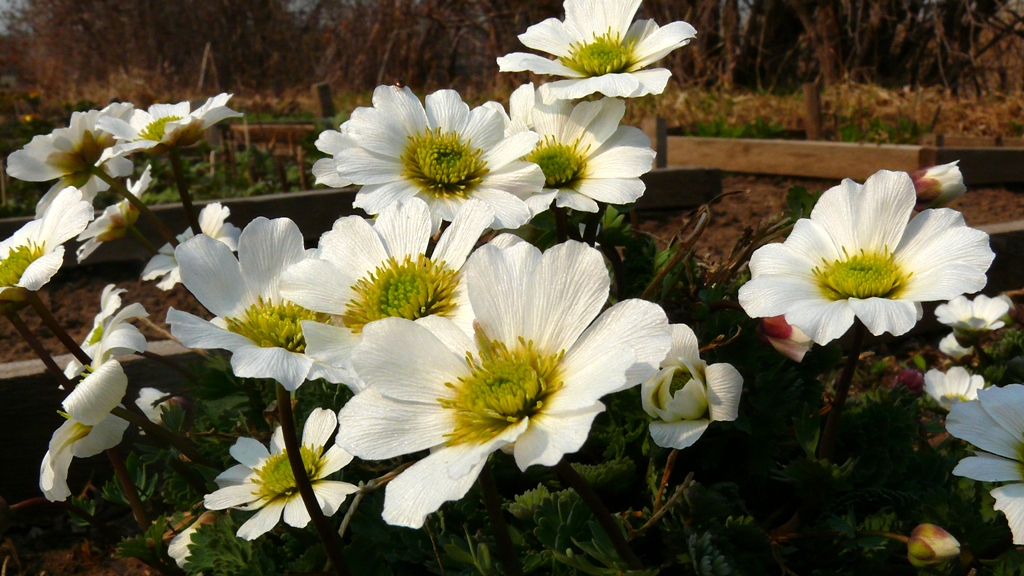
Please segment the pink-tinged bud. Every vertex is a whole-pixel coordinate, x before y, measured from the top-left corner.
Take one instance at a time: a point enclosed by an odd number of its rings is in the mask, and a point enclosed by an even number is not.
[[[913,530],[908,541],[908,559],[914,567],[921,568],[941,565],[959,556],[960,552],[960,542],[942,528],[933,524],[921,524]]]
[[[944,206],[964,194],[968,190],[964,184],[963,177],[958,166],[958,160],[952,163],[929,167],[910,174],[915,186],[917,194],[917,203],[915,208],[920,211],[929,208],[936,208]]]
[[[784,316],[780,316],[762,318],[758,330],[760,337],[785,356],[797,362],[801,361],[814,342],[799,329],[787,323]]]
[[[894,386],[902,386],[906,388],[912,393],[919,396],[923,393],[925,385],[925,377],[920,371],[913,369],[903,369],[898,374]]]

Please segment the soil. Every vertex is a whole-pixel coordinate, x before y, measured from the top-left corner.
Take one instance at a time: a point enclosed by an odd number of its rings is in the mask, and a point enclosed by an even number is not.
[[[171,307],[208,317],[202,308],[180,284],[168,292],[160,291],[153,282],[143,282],[139,278],[143,264],[121,264],[84,266],[60,273],[39,292],[58,320],[80,342],[92,327],[93,319],[98,310],[100,293],[110,282],[128,290],[122,296],[124,303],[141,302],[149,312],[154,323],[165,328],[164,320],[167,309]],[[746,227],[765,217],[784,210],[787,191],[794,186],[804,186],[810,191],[826,189],[839,183],[835,181],[764,176],[730,175],[723,180],[723,191],[739,193],[727,195],[712,205],[712,221],[698,244],[699,249],[713,260],[723,259]],[[1024,189],[976,188],[950,206],[962,212],[968,224],[975,226],[1024,218]],[[657,214],[647,213],[640,215],[642,230],[655,236],[664,247],[679,230],[689,212],[668,212]],[[0,322],[0,362],[33,359],[32,351],[7,322]],[[65,354],[66,350],[49,330],[42,326],[34,312],[25,309],[21,317],[40,338],[46,348],[57,354]],[[147,338],[160,339],[164,337],[140,325]]]

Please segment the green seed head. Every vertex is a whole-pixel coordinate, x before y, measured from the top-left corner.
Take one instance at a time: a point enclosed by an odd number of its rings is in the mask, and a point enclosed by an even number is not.
[[[463,142],[457,133],[442,133],[439,128],[411,137],[405,151],[401,158],[406,178],[416,183],[421,189],[430,194],[442,198],[456,197],[465,198],[479,184],[488,172],[487,164],[482,158],[482,151],[471,146],[470,142]]]
[[[694,378],[690,371],[684,366],[680,366],[676,370],[670,383],[669,388],[670,397],[672,396],[679,390],[680,390]]]
[[[166,130],[166,125],[170,122],[175,122],[184,119],[180,116],[168,116],[162,118],[156,119],[139,132],[137,140],[146,140],[159,141],[165,136]]]
[[[827,299],[835,301],[851,298],[864,299],[874,297],[896,299],[910,278],[910,274],[904,274],[895,262],[894,255],[886,249],[882,254],[862,252],[851,257],[847,254],[845,260],[830,263],[825,262],[823,266],[815,268],[813,272],[820,288]]]
[[[89,335],[85,343],[87,345],[94,345],[100,342],[103,336],[104,332],[104,328],[102,324],[95,327]]]
[[[352,287],[357,295],[349,303],[342,319],[346,327],[355,332],[361,332],[366,323],[390,317],[396,317],[411,320],[433,315],[448,316],[455,308],[454,294],[459,284],[458,272],[447,268],[443,262],[437,264],[422,254],[414,260],[408,255],[400,262],[393,257],[389,258],[370,275],[361,279]]]
[[[20,281],[23,274],[32,263],[43,255],[44,249],[42,245],[38,245],[30,244],[14,247],[0,262],[0,287],[9,287],[14,286]]]
[[[291,496],[298,492],[294,476],[285,450],[278,454],[271,455],[262,466],[254,471],[257,477],[255,483],[259,485],[259,494],[261,498],[274,498],[280,496]],[[306,446],[301,446],[300,453],[304,468],[309,479],[314,480],[319,479],[320,455]]]
[[[329,315],[311,311],[290,302],[275,304],[266,303],[260,297],[257,302],[244,312],[240,318],[232,318],[226,319],[229,330],[245,337],[262,347],[281,347],[293,352],[301,353],[306,349],[300,322],[304,320],[311,320],[323,323],[329,322]]]
[[[636,40],[624,42],[620,35],[610,30],[601,36],[597,36],[590,42],[585,44],[577,43],[572,45],[570,49],[570,56],[558,58],[567,67],[588,77],[627,72],[633,68],[636,62],[635,52]]]
[[[586,167],[586,161],[578,149],[576,144],[570,145],[556,143],[553,139],[547,137],[524,159],[540,166],[545,175],[545,188],[570,188],[582,178]]]

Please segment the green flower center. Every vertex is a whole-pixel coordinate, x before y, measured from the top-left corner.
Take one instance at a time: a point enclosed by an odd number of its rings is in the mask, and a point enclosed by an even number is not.
[[[587,76],[598,76],[629,71],[636,63],[635,51],[636,39],[624,42],[620,35],[614,34],[610,30],[601,36],[595,36],[594,40],[586,44],[575,43],[570,48],[570,57],[559,57],[562,64],[575,71]]]
[[[300,322],[304,320],[311,320],[325,324],[329,319],[329,315],[308,310],[291,302],[284,302],[277,304],[265,303],[261,296],[257,302],[248,308],[239,319],[225,319],[229,330],[245,337],[262,347],[281,347],[293,352],[301,353],[306,349]]]
[[[155,120],[149,124],[139,132],[137,140],[146,140],[159,141],[165,136],[166,130],[166,125],[171,122],[175,122],[184,119],[180,116],[167,116]]]
[[[393,257],[389,258],[370,275],[359,280],[352,287],[357,296],[350,301],[342,318],[346,327],[357,333],[369,322],[390,317],[397,317],[412,320],[433,315],[448,316],[455,307],[454,294],[459,284],[458,272],[447,268],[443,262],[437,264],[422,254],[414,260],[408,255],[400,262]]]
[[[31,243],[27,245],[23,245],[13,248],[0,262],[0,287],[9,287],[14,286],[20,281],[23,274],[32,263],[43,255],[44,248],[43,245],[35,245]]]
[[[440,399],[442,406],[455,411],[455,428],[449,435],[448,445],[470,442],[483,443],[498,434],[507,427],[539,412],[549,396],[562,386],[558,368],[565,352],[547,356],[534,349],[533,344],[522,339],[515,349],[509,350],[504,343],[488,340],[478,330],[477,339],[480,349],[479,358],[467,353],[470,375],[445,385],[457,391],[454,399]]]
[[[487,164],[482,158],[482,151],[461,140],[457,133],[442,133],[439,128],[409,138],[409,142],[401,158],[406,178],[415,182],[425,191],[440,198],[458,197],[465,198],[481,181],[488,172]]]
[[[524,160],[539,165],[545,175],[545,188],[559,188],[570,187],[583,177],[583,173],[586,167],[586,161],[575,144],[569,145],[558,143],[547,137]]]
[[[286,450],[278,454],[271,455],[262,466],[254,471],[257,477],[254,482],[260,486],[259,495],[263,498],[274,498],[280,496],[292,496],[298,491]],[[307,477],[311,480],[319,480],[321,455],[305,446],[300,446],[300,454]]]
[[[94,345],[100,342],[103,336],[104,332],[104,328],[102,324],[95,327],[89,335],[85,343],[87,345]]]
[[[679,366],[674,374],[669,386],[670,397],[687,385],[688,383],[695,378],[685,366]]]
[[[820,288],[827,299],[835,301],[851,298],[863,299],[874,297],[896,299],[910,278],[911,274],[904,274],[895,261],[893,254],[886,249],[882,254],[864,252],[833,263],[824,263],[823,267],[816,267],[813,272]]]

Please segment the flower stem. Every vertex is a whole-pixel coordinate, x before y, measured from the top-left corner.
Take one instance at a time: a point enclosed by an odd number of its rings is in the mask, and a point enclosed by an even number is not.
[[[606,205],[602,203],[599,203],[599,211],[587,217],[585,225],[584,232],[582,237],[584,242],[590,246],[594,246],[597,240],[598,232],[602,218],[606,209]]]
[[[503,572],[506,576],[521,576],[523,571],[515,552],[514,546],[504,518],[504,513],[501,506],[501,500],[491,468],[490,461],[484,463],[479,479],[479,483],[482,493],[482,498],[486,507],[498,550],[498,554],[502,562]]]
[[[620,528],[607,508],[583,477],[564,458],[554,466],[554,470],[569,487],[573,488],[590,509],[612,542],[620,558],[625,561],[630,570],[644,570],[643,565],[630,548]]]
[[[161,219],[147,206],[137,197],[133,194],[122,184],[107,174],[101,169],[94,166],[91,170],[92,174],[96,176],[106,183],[119,194],[131,203],[141,214],[145,214],[153,223],[161,235],[172,246],[177,246],[178,242],[174,234],[169,230]]]
[[[568,218],[565,209],[555,206],[553,201],[551,209],[555,218],[556,228],[556,236],[558,244],[568,241]]]
[[[656,514],[661,507],[662,499],[675,464],[679,451],[678,449],[672,449],[672,450],[667,458],[665,468],[655,500],[653,509]]]
[[[53,359],[49,352],[44,348],[40,342],[20,317],[17,312],[11,311],[5,315],[44,365],[64,388],[69,391],[75,387],[75,383],[69,380]]]
[[[156,247],[146,239],[144,235],[133,225],[129,225],[125,228],[133,237],[137,241],[152,255],[154,256],[159,253]]]
[[[109,459],[125,495],[132,510],[136,521],[143,532],[147,530],[151,523],[146,513],[145,508],[127,468],[119,453],[113,448],[105,451]]]
[[[847,361],[836,385],[833,399],[816,453],[818,458],[831,461],[834,455],[840,418],[848,395],[866,333],[866,329],[862,322],[855,320],[852,342],[848,351]]]
[[[616,299],[620,301],[624,298],[625,290],[625,274],[621,258],[615,246],[602,241],[600,244],[600,250],[611,265],[615,286],[615,293]]]
[[[161,440],[176,449],[191,461],[213,468],[217,466],[205,457],[185,438],[160,425],[154,423],[144,416],[129,411],[123,407],[119,406],[112,409],[111,414],[123,419],[143,430],[152,438]]]
[[[174,370],[182,375],[193,384],[198,383],[198,378],[194,373],[177,362],[155,353],[148,351],[136,352],[140,356],[162,364]]]
[[[193,205],[181,160],[179,150],[177,146],[172,146],[169,151],[169,155],[172,166],[176,184],[182,204],[194,235],[199,236],[202,232],[196,211]]]
[[[281,384],[277,384],[277,401],[282,432],[289,463],[298,489],[309,516],[325,548],[335,573],[339,576],[347,576],[351,574],[343,557],[341,539],[331,526],[320,507],[301,458],[301,446],[297,437],[291,401],[291,394]]]
[[[26,300],[36,311],[45,326],[51,330],[73,356],[86,367],[94,361],[69,334],[63,328],[40,298],[37,292],[29,291]]]

